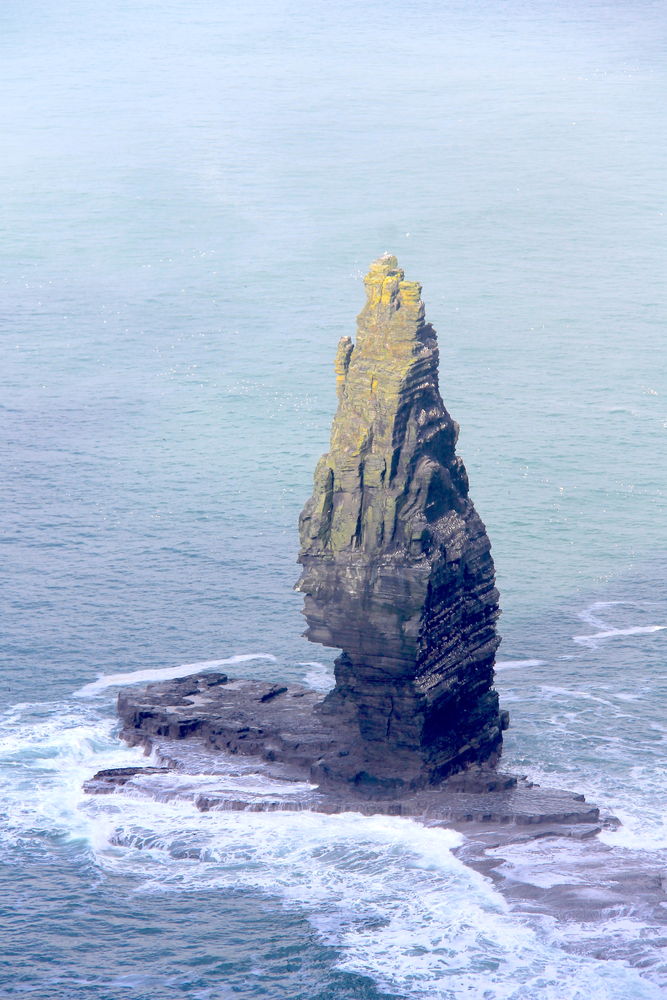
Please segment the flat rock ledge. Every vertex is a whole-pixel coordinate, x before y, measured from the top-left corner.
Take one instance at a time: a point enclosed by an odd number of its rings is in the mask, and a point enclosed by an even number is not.
[[[436,785],[406,793],[368,780],[363,769],[363,748],[356,727],[320,712],[321,696],[310,689],[228,677],[220,673],[202,673],[183,678],[125,690],[118,697],[118,710],[123,726],[120,736],[131,745],[139,745],[154,756],[158,766],[110,769],[99,772],[84,785],[86,792],[105,795],[121,788],[156,798],[189,798],[199,810],[306,810],[324,813],[354,812],[418,818],[429,825],[490,824],[520,826],[538,837],[555,833],[561,836],[590,837],[600,830],[600,809],[586,802],[582,794],[546,789],[488,766],[473,766]],[[319,762],[325,754],[330,760],[333,751],[350,760],[355,779],[344,783],[332,781]]]

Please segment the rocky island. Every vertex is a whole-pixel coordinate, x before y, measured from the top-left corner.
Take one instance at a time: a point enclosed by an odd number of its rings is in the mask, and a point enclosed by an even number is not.
[[[335,686],[325,698],[308,688],[234,678],[211,672],[122,690],[117,701],[125,741],[154,753],[157,767],[101,771],[85,785],[89,792],[105,793],[129,785],[165,795],[165,774],[180,774],[178,795],[189,794],[199,808],[306,808],[329,812],[351,809],[428,817],[431,821],[565,823],[586,830],[599,819],[599,811],[574,793],[542,790],[496,769],[509,714],[500,710],[493,680],[498,600],[488,536],[469,496],[466,470],[455,450],[458,430],[439,393],[437,340],[433,327],[426,322],[419,283],[406,280],[394,256],[386,254],[372,264],[365,281],[367,301],[359,316],[356,340],[341,338],[335,360],[338,400],[329,449],[317,465],[313,492],[300,517],[299,589],[304,595],[308,639],[342,650],[335,663]],[[260,774],[268,783],[259,794],[235,781],[231,792],[222,778],[231,774]],[[202,791],[201,775],[212,778]]]
[[[514,907],[564,921],[598,921],[603,929],[621,912],[639,915],[649,926],[664,927],[664,875],[603,842],[596,834],[619,823],[574,792],[543,788],[497,769],[508,715],[500,710],[493,680],[498,600],[488,536],[469,496],[466,471],[455,451],[458,428],[445,408],[438,389],[438,355],[435,332],[425,320],[419,284],[406,280],[394,257],[386,254],[372,265],[365,280],[367,301],[359,317],[356,341],[341,339],[335,361],[339,400],[329,449],[317,466],[313,493],[300,516],[299,590],[304,594],[308,639],[342,650],[335,663],[335,686],[325,697],[306,687],[239,678],[211,670],[178,679],[121,689],[118,700],[123,739],[151,754],[150,766],[100,771],[83,785],[89,793],[186,800],[199,810],[349,812],[414,817],[423,825],[455,827],[465,835],[457,852],[462,861],[494,879]],[[544,882],[542,874],[516,875],[511,853],[525,841],[551,837],[548,855],[568,856],[571,868]],[[590,943],[594,956],[617,958],[614,941],[603,936]]]

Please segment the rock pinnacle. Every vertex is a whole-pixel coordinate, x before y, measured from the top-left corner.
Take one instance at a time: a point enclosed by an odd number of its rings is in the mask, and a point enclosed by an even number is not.
[[[437,782],[472,762],[495,762],[499,755],[507,713],[499,713],[497,693],[492,689],[498,603],[489,539],[470,498],[465,467],[455,451],[458,427],[444,406],[438,386],[438,351],[435,331],[426,321],[419,283],[407,280],[395,257],[387,253],[372,264],[364,280],[368,299],[358,318],[356,341],[342,337],[334,361],[339,406],[333,422],[330,449],[317,464],[313,494],[300,516],[300,562],[304,568],[296,589],[304,593],[308,639],[343,650],[335,665],[336,684],[319,711],[340,716],[359,736],[350,749],[319,761],[321,780],[347,780],[381,790],[422,787]]]

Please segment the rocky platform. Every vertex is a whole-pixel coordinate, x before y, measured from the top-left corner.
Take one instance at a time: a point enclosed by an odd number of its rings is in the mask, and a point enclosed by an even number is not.
[[[217,809],[261,810],[304,809],[326,813],[351,812],[408,816],[439,824],[479,823],[510,824],[525,827],[541,825],[541,835],[553,828],[568,836],[587,836],[599,830],[600,812],[577,793],[542,788],[487,766],[471,767],[434,786],[387,796],[384,787],[363,779],[343,785],[329,780],[329,769],[321,770],[322,754],[346,754],[345,742],[359,738],[352,723],[347,728],[319,709],[322,697],[310,689],[228,677],[221,673],[200,673],[189,677],[128,689],[118,696],[123,740],[153,754],[157,766],[115,769],[99,772],[85,784],[88,792],[102,794],[128,787],[156,797],[188,797],[200,810]]]
[[[308,689],[206,674],[124,690],[118,699],[124,739],[150,754],[146,766],[103,770],[84,784],[89,793],[184,801],[201,811],[302,811],[400,816],[430,827],[453,827],[464,836],[455,852],[462,861],[493,881],[516,912],[545,917],[576,928],[570,947],[575,953],[625,960],[653,975],[648,965],[667,929],[667,881],[658,867],[648,867],[642,853],[608,845],[597,834],[618,827],[618,820],[603,815],[579,793],[543,788],[485,765],[471,767],[429,788],[384,798],[368,794],[363,785],[318,784],[308,763],[311,753],[339,736],[327,715],[317,727],[319,695]],[[636,918],[645,930],[641,939],[627,934],[627,923]]]

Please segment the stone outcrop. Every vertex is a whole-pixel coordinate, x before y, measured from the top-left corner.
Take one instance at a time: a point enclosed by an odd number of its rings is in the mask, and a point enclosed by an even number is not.
[[[534,835],[589,836],[599,830],[600,814],[596,806],[586,802],[583,795],[562,790],[540,788],[524,779],[484,765],[471,766],[436,785],[396,794],[393,786],[378,787],[372,796],[363,783],[318,784],[313,778],[324,755],[356,756],[355,731],[337,716],[318,711],[320,697],[310,689],[255,680],[232,678],[221,672],[207,672],[122,690],[118,697],[118,710],[123,726],[121,735],[128,744],[142,747],[153,756],[155,764],[101,770],[83,784],[87,793],[107,795],[121,790],[162,800],[182,799],[191,801],[198,809],[269,811],[297,809],[327,813],[348,812],[410,816],[432,824],[473,823],[535,827]]]
[[[469,496],[466,471],[455,451],[458,427],[445,408],[438,386],[438,352],[435,330],[425,321],[420,284],[406,280],[394,256],[385,255],[374,263],[365,279],[367,301],[359,317],[355,344],[347,336],[340,341],[335,363],[339,404],[332,430],[330,449],[316,467],[314,491],[300,517],[302,575],[296,588],[304,593],[308,639],[343,650],[335,665],[336,686],[317,711],[346,725],[340,736],[349,744],[322,755],[315,772],[320,783],[350,781],[371,791],[410,790],[434,784],[473,762],[496,762],[508,716],[499,711],[497,693],[492,689],[498,603],[488,536]]]
[[[494,880],[520,910],[587,924],[599,919],[604,932],[619,912],[640,915],[644,925],[660,929],[666,920],[664,880],[624,847],[613,848],[595,837],[602,827],[614,830],[619,820],[604,816],[579,793],[541,787],[496,769],[505,720],[492,687],[498,608],[488,536],[468,496],[466,471],[455,453],[457,428],[442,403],[438,388],[436,339],[424,316],[418,284],[406,282],[393,256],[375,262],[367,278],[368,302],[360,316],[357,340],[342,339],[336,359],[339,401],[329,453],[318,463],[314,492],[301,517],[301,580],[309,638],[343,650],[336,662],[336,688],[325,698],[304,687],[237,678],[211,671],[121,690],[118,700],[123,739],[153,755],[148,765],[103,769],[83,784],[87,793],[118,795],[118,812],[125,797],[189,803],[198,810],[351,812],[411,817],[428,826],[455,826],[467,833],[458,857]],[[534,851],[536,875],[524,874],[527,854],[516,872],[514,846],[544,836],[553,838],[554,850]],[[618,958],[617,940],[591,934],[591,955]],[[578,839],[572,878],[562,868],[564,838]],[[118,829],[114,843],[137,845],[133,833]],[[639,967],[647,967],[646,952],[637,949],[629,958]],[[572,947],[580,954],[580,935]]]
[[[201,810],[262,810],[300,809],[328,813],[355,811],[419,817],[431,823],[480,822],[540,827],[542,834],[554,824],[562,835],[589,834],[600,821],[599,810],[577,793],[542,788],[484,765],[465,769],[441,784],[396,795],[390,787],[385,795],[368,796],[355,782],[320,787],[310,779],[322,755],[339,753],[354,755],[353,735],[337,717],[318,712],[319,697],[314,691],[295,685],[285,686],[263,681],[228,678],[224,673],[212,672],[126,689],[119,694],[118,709],[123,723],[122,738],[154,755],[155,765],[103,769],[84,784],[86,792],[105,795],[122,789],[158,799],[190,799]]]
[[[218,672],[205,672],[177,679],[124,689],[118,696],[118,712],[123,724],[122,737],[128,744],[143,746],[149,753],[166,743],[193,742],[221,761],[231,758],[254,758],[256,768],[271,777],[291,781],[319,782],[322,761],[329,756],[356,759],[364,752],[355,725],[333,713],[321,711],[321,696],[313,690],[297,685],[286,686],[265,681],[233,678]],[[478,766],[453,776],[448,783],[449,791],[481,793],[516,787],[519,779],[486,766]],[[337,797],[368,792],[367,784],[353,781],[336,786]],[[114,772],[114,783],[125,781],[132,768]],[[393,784],[370,790],[391,797],[395,790]],[[206,760],[206,767],[215,767],[215,760]],[[325,792],[330,799],[332,789],[328,788]]]
[[[434,329],[425,322],[419,284],[405,281],[395,257],[386,255],[373,264],[365,280],[368,300],[359,317],[356,342],[342,338],[335,361],[339,403],[333,425],[330,450],[317,465],[314,491],[300,517],[302,575],[297,586],[304,594],[309,639],[343,650],[335,665],[335,688],[324,698],[307,689],[209,673],[122,691],[118,699],[124,739],[153,749],[156,741],[191,741],[223,755],[253,757],[280,778],[314,785],[329,803],[368,799],[416,804],[413,796],[440,789],[446,778],[448,793],[485,794],[517,786],[517,778],[496,772],[506,720],[492,686],[498,600],[488,537],[469,497],[466,471],[455,451],[458,428],[446,410],[438,389],[438,353]],[[112,777],[114,786],[134,779],[123,772]]]

